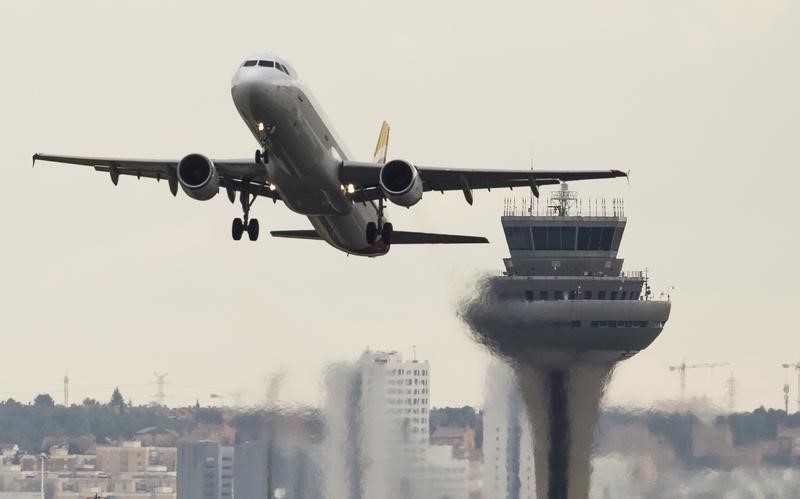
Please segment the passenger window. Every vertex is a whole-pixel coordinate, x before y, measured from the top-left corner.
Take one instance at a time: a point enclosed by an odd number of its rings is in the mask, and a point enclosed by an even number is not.
[[[249,68],[250,66],[254,66],[256,65],[256,61],[245,61],[244,66]]]
[[[540,291],[539,295],[539,299],[542,300],[548,300],[548,292],[546,291]]]
[[[258,61],[258,65],[262,67],[274,67],[274,62],[272,61],[267,61],[261,60],[263,61]]]

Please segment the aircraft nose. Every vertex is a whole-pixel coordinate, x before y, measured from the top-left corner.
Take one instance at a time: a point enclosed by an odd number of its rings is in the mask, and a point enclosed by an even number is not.
[[[247,68],[243,68],[236,73],[232,81],[232,85],[231,90],[234,98],[241,97],[253,96],[267,92],[268,83],[265,78],[259,78],[256,72],[247,70]]]

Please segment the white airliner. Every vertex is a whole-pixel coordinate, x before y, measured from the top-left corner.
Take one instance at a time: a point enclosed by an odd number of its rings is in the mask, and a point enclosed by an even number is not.
[[[386,253],[392,244],[457,243],[484,243],[489,241],[482,237],[395,231],[384,215],[384,200],[407,208],[417,204],[426,191],[461,191],[469,205],[473,200],[473,189],[527,187],[538,197],[538,186],[566,181],[627,176],[619,170],[584,171],[490,170],[456,169],[422,166],[400,159],[385,162],[390,128],[383,123],[372,163],[353,161],[316,101],[291,65],[274,54],[257,54],[245,60],[233,77],[231,92],[237,110],[260,145],[253,158],[241,160],[213,160],[201,154],[191,153],[179,160],[122,159],[34,154],[33,160],[92,166],[98,171],[107,172],[116,186],[121,174],[166,180],[174,196],[180,187],[191,198],[204,201],[212,198],[224,187],[230,201],[234,203],[238,191],[244,217],[233,219],[232,236],[238,241],[246,231],[250,240],[257,240],[259,233],[258,220],[249,216],[252,204],[259,196],[282,202],[293,211],[308,216],[314,230],[273,231],[271,236],[304,239],[320,239],[349,254],[377,257]]]

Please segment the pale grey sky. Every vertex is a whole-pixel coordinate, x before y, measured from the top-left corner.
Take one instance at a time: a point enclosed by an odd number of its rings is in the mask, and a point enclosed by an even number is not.
[[[290,60],[306,80],[353,154],[368,159],[383,118],[392,124],[390,155],[422,164],[501,168],[527,167],[532,153],[539,168],[615,168],[632,171],[630,187],[622,180],[572,184],[583,196],[624,196],[629,223],[621,251],[630,271],[649,267],[657,291],[675,285],[673,316],[657,343],[619,368],[610,391],[610,402],[644,405],[678,394],[678,378],[666,366],[680,362],[733,362],[741,408],[782,405],[783,362],[799,360],[796,194],[800,177],[800,4],[792,1],[554,2],[371,2],[347,0],[334,2],[28,1],[0,5],[0,133],[3,153],[1,331],[4,370],[0,396],[29,400],[46,389],[60,400],[61,377],[69,371],[74,399],[109,396],[111,386],[151,383],[153,371],[170,371],[172,403],[188,403],[212,393],[242,391],[246,402],[258,402],[269,373],[287,368],[284,400],[318,401],[322,368],[327,362],[356,357],[364,347],[399,350],[410,357],[413,345],[432,365],[434,405],[480,403],[487,355],[472,343],[452,308],[476,271],[498,271],[507,252],[498,223],[506,191],[476,193],[475,207],[466,206],[460,194],[428,195],[412,210],[390,208],[396,228],[488,235],[491,246],[395,248],[388,257],[371,260],[346,256],[321,243],[263,239],[255,243],[230,241],[229,221],[240,213],[223,195],[204,203],[170,195],[166,184],[125,178],[114,189],[107,177],[82,167],[29,166],[32,152],[177,158],[194,151],[214,157],[249,157],[256,146],[232,105],[228,82],[241,60],[253,51],[274,50]],[[253,208],[264,229],[307,228],[306,219],[261,199]],[[689,391],[721,403],[728,369],[688,373]],[[151,399],[155,386],[130,386],[122,391],[140,403]]]

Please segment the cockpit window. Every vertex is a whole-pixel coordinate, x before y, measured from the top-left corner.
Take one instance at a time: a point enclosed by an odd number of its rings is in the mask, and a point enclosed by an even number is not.
[[[258,65],[262,67],[274,67],[274,62],[272,61],[260,60],[259,62],[258,60]]]
[[[251,67],[256,65],[257,61],[255,60],[248,60],[242,65],[245,67]]]
[[[276,67],[283,72],[288,75],[289,75],[289,73],[285,66],[280,63],[277,63],[276,61]]]

